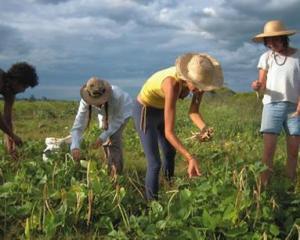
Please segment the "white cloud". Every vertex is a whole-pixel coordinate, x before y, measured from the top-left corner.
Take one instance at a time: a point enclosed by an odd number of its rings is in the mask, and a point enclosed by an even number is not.
[[[209,8],[204,8],[203,10],[204,14],[206,14],[208,16],[212,17],[216,17],[217,15],[216,11],[212,8],[211,8],[207,7]]]

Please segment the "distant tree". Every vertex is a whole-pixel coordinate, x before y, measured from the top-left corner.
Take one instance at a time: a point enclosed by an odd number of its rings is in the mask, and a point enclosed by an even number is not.
[[[28,100],[31,102],[36,101],[36,97],[32,94],[29,98]]]

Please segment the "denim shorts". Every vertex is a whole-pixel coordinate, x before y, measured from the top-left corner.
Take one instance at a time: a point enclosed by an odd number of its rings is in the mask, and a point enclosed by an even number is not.
[[[287,135],[300,136],[300,116],[292,116],[295,111],[296,111],[297,105],[296,103],[286,102],[273,102],[264,105],[262,115],[261,127],[260,132],[265,133],[271,133],[279,135],[283,127]]]

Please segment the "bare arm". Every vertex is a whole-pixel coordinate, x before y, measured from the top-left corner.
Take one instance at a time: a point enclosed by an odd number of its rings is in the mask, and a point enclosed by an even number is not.
[[[165,104],[164,113],[165,131],[165,135],[168,140],[175,148],[177,150],[183,155],[185,159],[190,160],[188,159],[192,158],[191,154],[187,151],[181,142],[177,137],[174,130],[175,129],[176,107],[177,97],[179,93],[179,83],[170,79],[171,78],[166,78],[163,83],[162,87],[165,94]]]
[[[4,98],[5,102],[4,103],[4,120],[8,128],[12,131],[12,108],[15,100],[15,96],[13,95],[6,95]]]
[[[166,78],[162,84],[162,88],[165,94],[165,104],[164,113],[165,131],[165,135],[167,139],[178,152],[187,160],[189,164],[188,171],[189,176],[196,176],[200,175],[200,173],[196,159],[190,154],[181,142],[176,135],[174,130],[175,126],[176,108],[176,103],[179,95],[180,87],[178,82],[174,81],[170,78]]]
[[[192,100],[190,106],[189,112],[189,116],[193,122],[200,130],[204,129],[206,125],[202,116],[199,110],[200,105],[202,98],[204,92],[202,90],[201,92],[197,92],[193,94]]]
[[[7,125],[2,114],[0,112],[0,127],[2,131],[10,137],[12,137],[13,134],[11,130]]]
[[[266,88],[267,74],[267,70],[261,69],[259,69],[258,76],[258,80],[253,81],[251,87],[252,85],[253,90],[256,91],[264,91]]]
[[[3,117],[1,114],[0,126],[1,124],[1,129],[2,129],[4,133],[6,133],[9,138],[17,145],[21,145],[22,144],[22,140],[16,135],[15,135],[13,131],[12,118],[12,107],[14,103],[15,97],[15,96],[11,94],[12,95],[4,95],[4,112]],[[13,146],[9,146],[9,148],[11,147]]]
[[[298,102],[296,111],[296,115],[300,115],[300,95],[298,98]]]

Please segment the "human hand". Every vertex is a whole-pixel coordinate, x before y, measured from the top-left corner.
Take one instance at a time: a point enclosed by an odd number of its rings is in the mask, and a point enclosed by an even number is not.
[[[252,82],[251,86],[254,91],[259,91],[261,89],[262,85],[260,81],[258,80],[256,80]]]
[[[194,140],[198,140],[200,142],[206,142],[212,139],[212,138],[214,134],[214,129],[211,127],[204,127],[201,131],[197,133],[193,133],[192,137],[188,138]]]
[[[296,116],[300,116],[300,102],[298,102],[297,107],[295,114]]]
[[[14,134],[13,135],[11,138],[15,145],[20,146],[24,143],[22,141],[21,138]]]
[[[19,154],[17,150],[13,150],[9,152],[9,153],[12,158],[12,159],[17,160],[19,159]]]
[[[80,149],[79,148],[75,148],[71,150],[71,154],[74,160],[79,161],[81,156],[80,151]]]
[[[296,110],[296,111],[290,114],[288,114],[288,117],[292,118],[295,117],[300,116],[300,103],[298,103]]]
[[[5,141],[5,146],[6,150],[14,160],[17,160],[18,158],[18,153],[16,147],[15,141],[10,137],[7,135],[6,134]]]
[[[198,137],[200,142],[203,142],[211,140],[214,134],[214,129],[211,127],[204,127],[200,132]]]
[[[99,137],[94,143],[93,145],[92,143],[92,148],[97,149],[95,148],[100,148],[103,144],[103,142]]]
[[[11,157],[15,160],[16,160],[20,157],[19,156],[18,152],[15,146],[15,144],[12,144],[7,150]]]
[[[187,169],[189,177],[201,176],[201,171],[199,169],[198,164],[196,159],[193,158],[189,160],[188,165],[188,169]]]

